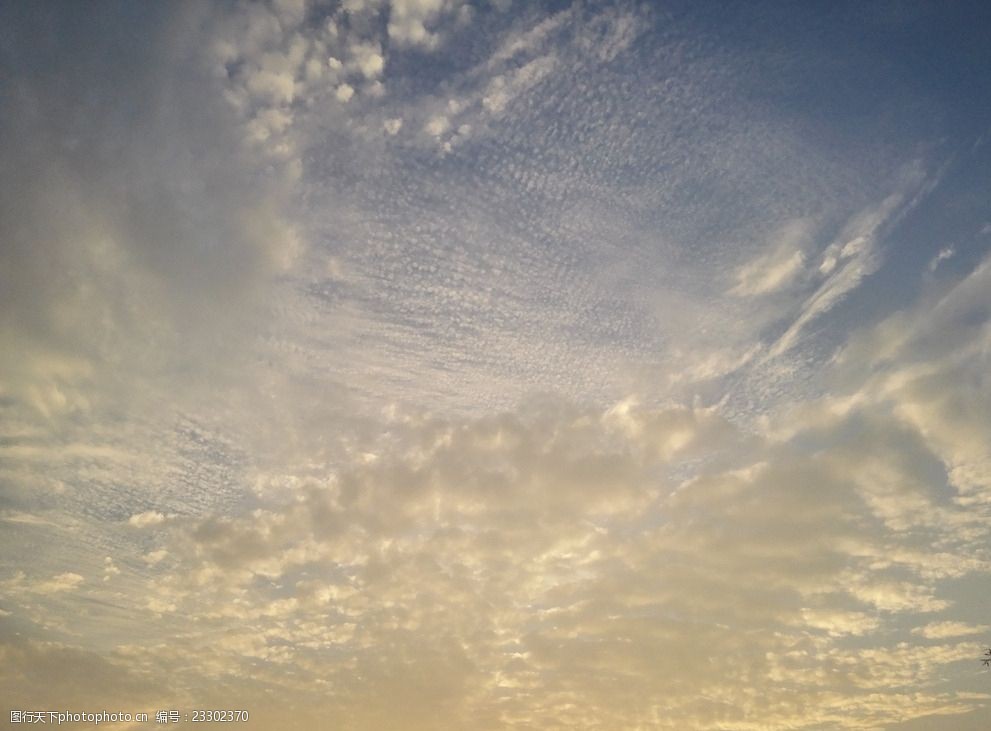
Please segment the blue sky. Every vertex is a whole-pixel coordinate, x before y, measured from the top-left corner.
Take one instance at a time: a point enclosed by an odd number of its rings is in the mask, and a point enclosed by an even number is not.
[[[255,728],[425,728],[971,729],[986,718],[990,679],[976,661],[988,639],[991,507],[990,164],[988,10],[978,3],[536,3],[453,0],[276,1],[267,3],[7,4],[0,6],[0,600],[0,694],[22,709],[250,707]]]

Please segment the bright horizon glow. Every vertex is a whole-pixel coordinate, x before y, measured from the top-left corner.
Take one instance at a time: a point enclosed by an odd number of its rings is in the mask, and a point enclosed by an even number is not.
[[[991,168],[989,8],[980,3],[752,3],[708,8],[696,3],[582,3],[497,0],[275,0],[251,3],[0,3],[0,710],[72,712],[247,709],[249,722],[213,725],[263,730],[545,730],[984,729],[991,679],[978,660],[991,639]],[[149,723],[100,723],[103,729],[148,729]]]

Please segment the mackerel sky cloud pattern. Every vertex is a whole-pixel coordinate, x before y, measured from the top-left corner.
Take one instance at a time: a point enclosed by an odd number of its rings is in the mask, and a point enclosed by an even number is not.
[[[11,709],[48,710],[246,708],[254,729],[701,729],[984,729],[991,706],[991,678],[978,661],[991,638],[991,159],[989,9],[980,3],[705,4],[480,0],[275,0],[238,3],[0,3],[0,696]]]

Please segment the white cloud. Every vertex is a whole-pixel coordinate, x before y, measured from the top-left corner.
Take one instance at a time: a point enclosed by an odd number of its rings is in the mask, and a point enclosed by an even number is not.
[[[864,279],[876,272],[881,265],[881,256],[878,240],[882,229],[900,218],[917,203],[933,183],[926,180],[917,165],[908,168],[898,191],[888,196],[880,205],[863,211],[849,221],[837,239],[825,249],[819,269],[824,278],[812,295],[807,298],[798,316],[769,350],[769,357],[779,356],[794,346],[808,324],[827,312],[861,284]]]
[[[116,565],[112,557],[108,556],[104,558],[103,573],[103,581],[105,582],[109,581],[112,577],[119,575],[121,571]]]
[[[160,524],[166,520],[165,514],[155,511],[147,511],[130,516],[127,523],[133,527],[142,528]]]
[[[510,101],[527,91],[549,75],[557,67],[557,59],[552,55],[546,55],[530,61],[522,67],[502,75],[494,76],[483,93],[482,100],[482,105],[487,111],[497,114],[503,112]]]
[[[298,24],[303,20],[306,10],[307,0],[273,0],[273,7],[277,15],[281,21],[288,25]]]
[[[942,262],[951,258],[957,253],[954,247],[944,247],[937,254],[930,262],[927,269],[931,272],[936,270]]]
[[[845,635],[861,636],[877,630],[881,624],[880,619],[874,615],[859,611],[847,611],[835,609],[812,609],[804,608],[801,613],[801,624],[808,627],[824,630],[832,637],[839,637]]]
[[[292,102],[295,94],[295,84],[293,74],[288,71],[279,72],[265,69],[260,69],[246,76],[246,88],[254,95],[274,104],[287,104]]]
[[[919,635],[928,639],[943,639],[987,633],[991,628],[985,625],[974,625],[957,621],[940,621],[931,623],[912,629],[912,634]]]
[[[594,55],[600,62],[609,62],[629,48],[643,28],[640,17],[630,12],[616,7],[594,15],[580,24],[577,39],[578,46],[585,52]]]
[[[0,521],[27,525],[42,526],[57,526],[57,523],[37,515],[13,511],[2,511],[0,514]]]
[[[439,137],[445,133],[450,127],[450,120],[445,116],[441,115],[437,115],[430,118],[424,127],[424,131],[428,134],[434,137]]]
[[[443,15],[456,14],[460,11],[463,3],[458,0],[391,0],[388,27],[389,41],[399,46],[411,46],[434,50],[441,41],[441,36],[434,27]]]
[[[381,76],[385,67],[385,61],[380,44],[374,42],[360,43],[352,44],[349,50],[353,60],[354,65],[363,76],[369,79],[375,79]]]
[[[70,572],[67,572],[54,576],[50,579],[39,583],[31,589],[40,594],[52,594],[70,591],[74,589],[84,582],[84,577],[78,574]]]
[[[562,28],[564,24],[574,20],[574,7],[559,12],[541,21],[532,27],[516,34],[512,33],[507,36],[488,60],[487,65],[491,68],[496,68],[520,54],[530,54],[542,48],[553,34]]]
[[[803,273],[807,248],[813,231],[809,220],[798,219],[784,224],[775,235],[769,245],[767,251],[738,269],[735,276],[736,283],[729,293],[739,296],[752,296],[763,295],[778,291],[786,287]]]
[[[145,562],[150,565],[156,565],[169,555],[165,549],[157,549],[159,550],[152,551],[146,554],[142,557]]]

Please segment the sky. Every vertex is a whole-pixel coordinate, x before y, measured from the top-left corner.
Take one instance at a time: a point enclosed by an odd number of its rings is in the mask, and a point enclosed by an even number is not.
[[[991,7],[979,2],[525,2],[517,0],[298,0],[136,3],[0,2],[0,711],[7,727],[9,710],[150,713],[152,721],[100,724],[107,729],[149,728],[158,710],[247,709],[250,729],[448,730],[975,730],[989,725],[991,676],[978,660],[991,641]]]

